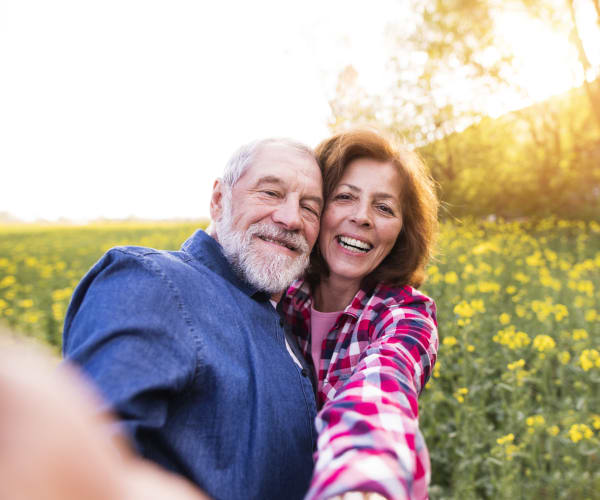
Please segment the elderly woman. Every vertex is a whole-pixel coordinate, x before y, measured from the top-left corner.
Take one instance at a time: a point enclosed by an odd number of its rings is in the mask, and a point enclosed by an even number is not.
[[[357,130],[338,134],[320,144],[316,152],[323,172],[325,208],[322,216],[319,240],[313,251],[310,269],[304,281],[297,281],[288,290],[281,304],[308,361],[312,363],[316,375],[319,412],[316,423],[319,435],[314,476],[307,498],[327,498],[349,491],[375,492],[390,499],[426,498],[430,471],[428,452],[418,426],[418,397],[430,375],[436,358],[438,342],[434,301],[414,289],[424,280],[424,268],[430,257],[437,226],[437,202],[432,181],[418,157],[409,151],[397,151],[380,134],[367,130]]]

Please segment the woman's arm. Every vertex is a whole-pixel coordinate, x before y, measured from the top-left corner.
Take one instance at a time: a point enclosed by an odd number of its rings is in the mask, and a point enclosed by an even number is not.
[[[324,499],[350,491],[376,492],[389,499],[426,499],[430,472],[429,455],[418,425],[418,407],[417,398],[429,377],[436,359],[438,343],[434,307],[432,302],[389,307],[379,315],[374,326],[375,338],[363,352],[349,379],[333,398],[325,403],[317,418],[316,424],[319,435],[315,472],[307,499]]]

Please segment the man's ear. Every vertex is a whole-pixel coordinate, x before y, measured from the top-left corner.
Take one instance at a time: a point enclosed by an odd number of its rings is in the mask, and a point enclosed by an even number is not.
[[[210,214],[212,221],[216,221],[220,219],[223,211],[223,199],[224,195],[223,191],[226,187],[221,179],[217,179],[214,183],[210,203]]]

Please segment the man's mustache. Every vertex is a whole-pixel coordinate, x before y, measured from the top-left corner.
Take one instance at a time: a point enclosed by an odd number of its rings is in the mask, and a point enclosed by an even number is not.
[[[275,225],[264,222],[261,222],[250,225],[246,233],[246,237],[250,238],[253,236],[275,240],[287,246],[292,247],[301,254],[308,254],[310,251],[309,245],[304,237],[298,233],[286,230]]]

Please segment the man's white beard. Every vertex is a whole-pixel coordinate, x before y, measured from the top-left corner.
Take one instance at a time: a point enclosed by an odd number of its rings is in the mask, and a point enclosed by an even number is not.
[[[304,237],[298,234],[285,230],[274,224],[262,222],[250,225],[245,233],[233,228],[232,206],[230,193],[225,193],[223,197],[223,211],[219,220],[215,222],[216,233],[225,255],[237,273],[241,275],[245,280],[259,290],[273,294],[284,291],[292,281],[302,275],[309,263],[310,248]],[[254,236],[279,240],[293,246],[298,249],[298,256],[293,256],[286,255],[282,252],[268,252],[264,249],[257,249]]]

